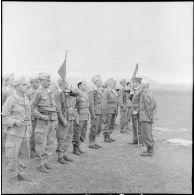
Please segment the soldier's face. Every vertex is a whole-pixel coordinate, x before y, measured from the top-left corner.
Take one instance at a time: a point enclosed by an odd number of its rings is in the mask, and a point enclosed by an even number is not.
[[[63,90],[68,89],[69,85],[68,86],[68,82],[61,81],[60,84],[60,89]]]
[[[134,89],[135,87],[136,89],[139,85],[139,83],[137,82],[133,82]]]
[[[41,80],[41,85],[45,88],[49,88],[51,81],[50,79],[43,79],[45,80]]]
[[[125,87],[126,85],[126,81],[125,83],[124,81],[120,83],[122,87]]]
[[[87,85],[84,81],[81,86],[82,91],[83,90],[87,90]]]
[[[102,80],[100,79],[96,81],[95,84],[99,87],[103,86],[102,85]]]
[[[16,85],[16,90],[17,90],[22,93],[25,93],[27,89],[28,85],[27,87],[27,83],[23,83],[21,84],[17,86]]]
[[[38,89],[40,85],[40,81],[39,80],[35,80],[35,81],[31,83],[31,84],[34,89]]]
[[[110,88],[114,88],[115,86],[115,82],[114,81],[110,81],[108,84],[108,85]]]

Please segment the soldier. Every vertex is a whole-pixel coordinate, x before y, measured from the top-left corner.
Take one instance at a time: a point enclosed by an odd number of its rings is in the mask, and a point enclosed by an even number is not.
[[[132,81],[133,81],[134,93],[132,99],[132,103],[133,111],[132,115],[133,131],[133,143],[131,144],[138,144],[137,131],[138,128],[138,132],[139,142],[141,144],[143,144],[143,141],[141,135],[141,128],[139,119],[140,103],[140,89],[139,87],[141,83],[142,78],[138,77],[134,77]]]
[[[104,127],[103,126],[104,141],[107,142],[112,143],[110,142],[116,141],[110,137],[110,134],[112,134],[114,127],[116,117],[118,110],[118,98],[117,93],[114,88],[115,84],[115,83],[114,79],[111,78],[107,80],[107,89],[106,87],[103,93],[102,110],[102,115]]]
[[[88,148],[97,149],[101,148],[101,146],[97,144],[95,140],[97,135],[98,129],[101,133],[102,115],[102,100],[103,96],[101,88],[102,84],[101,76],[99,75],[95,75],[92,79],[92,81],[94,85],[94,89],[90,90],[89,93],[89,99],[90,105],[89,103],[89,108],[91,119],[91,126],[89,134],[89,140],[90,143]]]
[[[50,172],[49,171],[48,169],[52,169],[52,168],[48,163],[48,158],[53,152],[56,148],[57,143],[56,138],[56,130],[58,122],[57,112],[55,103],[52,96],[52,92],[48,89],[50,85],[50,75],[46,73],[40,73],[39,75],[39,79],[41,84],[40,88],[36,91],[35,95],[32,100],[31,105],[33,115],[37,118],[37,123],[35,129],[35,148],[40,160],[40,165],[38,168],[39,171],[46,173]]]
[[[154,144],[152,132],[152,122],[153,124],[154,120],[157,120],[156,116],[157,110],[157,106],[156,101],[152,94],[150,93],[149,89],[149,85],[148,83],[146,84],[142,84],[141,88],[140,97],[140,110],[139,119],[142,131],[142,135],[143,141],[147,147],[147,151],[143,151],[145,152],[141,153],[141,156],[153,156],[153,146]]]
[[[31,131],[31,116],[29,100],[28,99],[25,95],[26,90],[27,86],[27,82],[23,76],[22,78],[18,79],[13,82],[13,84],[15,87],[15,93],[7,98],[3,106],[3,110],[2,119],[3,124],[7,126],[7,138],[5,144],[5,156],[7,157],[8,161],[7,166],[7,170],[10,175],[10,182],[12,183],[18,181],[32,181],[28,178],[24,176],[24,171],[25,167],[19,162],[19,152],[21,151],[21,147],[24,141],[30,137]]]
[[[56,133],[57,141],[58,143],[56,152],[58,153],[58,162],[62,164],[66,164],[68,160],[69,162],[73,161],[72,159],[67,156],[67,151],[72,141],[73,131],[73,126],[75,122],[76,124],[76,119],[78,118],[78,114],[76,112],[75,105],[73,101],[72,96],[75,97],[80,94],[78,93],[68,89],[68,83],[61,79],[58,80],[59,87],[59,91],[54,94],[54,99],[56,103],[57,107],[60,112],[58,114],[59,121]]]
[[[29,77],[31,87],[30,88],[27,92],[26,94],[30,101],[32,101],[33,98],[40,85],[40,82],[38,77],[31,77],[30,79]],[[30,140],[31,151],[30,155],[32,159],[33,158],[37,156],[36,154],[35,145],[35,135],[34,131],[36,126],[37,121],[35,117],[33,115],[32,117],[32,132]]]
[[[125,89],[126,89],[126,81],[127,80],[123,79],[120,81],[120,85],[123,87],[119,90],[119,98],[120,114],[120,133],[124,133],[128,132],[124,130],[125,126],[127,126],[128,120],[127,111],[128,113],[127,106],[127,102],[129,98],[127,93]]]
[[[87,91],[87,87],[86,82],[82,81],[83,82],[79,82],[77,86],[78,86],[80,92],[80,96],[77,96],[76,101],[76,106],[79,117],[79,125],[75,125],[75,126],[73,129],[73,141],[72,139],[73,147],[73,154],[78,155],[82,154],[80,153],[85,153],[80,149],[79,145],[80,147],[81,142],[84,142],[86,135],[88,125],[89,115],[89,99]]]

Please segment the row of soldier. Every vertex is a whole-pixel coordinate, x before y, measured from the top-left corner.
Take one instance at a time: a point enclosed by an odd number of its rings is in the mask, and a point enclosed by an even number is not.
[[[93,84],[93,89],[88,90],[86,82],[82,81],[78,83],[78,90],[70,90],[68,82],[61,79],[58,80],[58,90],[50,89],[51,80],[50,79],[51,75],[44,73],[39,73],[38,77],[30,78],[31,88],[27,90],[27,82],[25,77],[11,80],[11,75],[4,79],[4,84],[2,92],[3,106],[2,122],[4,126],[4,130],[7,134],[5,145],[5,156],[8,158],[7,169],[10,176],[10,181],[26,180],[27,181],[31,179],[24,177],[24,167],[18,159],[22,144],[26,138],[30,137],[30,152],[32,158],[37,157],[39,161],[38,170],[45,173],[49,173],[52,168],[48,162],[49,157],[56,151],[58,155],[57,161],[62,164],[73,161],[67,154],[68,148],[73,144],[73,154],[78,155],[84,153],[81,149],[80,145],[85,141],[89,119],[91,123],[89,134],[89,149],[98,149],[103,147],[96,143],[96,137],[102,132],[104,136],[104,142],[111,143],[115,140],[110,136],[112,135],[118,110],[120,109],[120,132],[125,133],[125,127],[129,128],[130,121],[132,121],[133,135],[133,144],[146,144],[147,150],[140,155],[143,156],[152,156],[154,143],[152,135],[152,124],[156,116],[156,101],[149,91],[149,84],[141,83],[142,79],[137,77],[133,78],[133,87],[128,86],[125,79],[120,80],[121,88],[118,92],[115,88],[116,81],[112,78],[108,79],[103,87],[101,75],[95,75],[91,80]],[[11,85],[14,90],[9,89]]]

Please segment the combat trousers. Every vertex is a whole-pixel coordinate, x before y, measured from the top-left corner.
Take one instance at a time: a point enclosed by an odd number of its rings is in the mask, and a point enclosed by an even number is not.
[[[114,114],[110,113],[106,115],[103,115],[103,125],[104,123],[103,128],[102,130],[104,135],[106,134],[109,135],[113,133],[114,126],[115,124],[116,115],[117,114],[113,113]]]
[[[89,134],[89,139],[90,143],[91,143],[95,142],[96,136],[98,132],[99,128],[101,128],[102,120],[102,116],[101,114],[97,114],[96,116],[95,114],[95,119],[93,118],[91,118],[91,126]]]
[[[73,137],[72,144],[75,145],[80,145],[81,142],[84,142],[86,135],[88,123],[88,120],[80,120],[79,123],[79,125],[75,123],[73,129]]]
[[[137,114],[136,118],[134,117],[132,118],[133,128],[133,143],[138,143],[137,132],[137,126],[138,124],[138,129],[139,143],[142,144],[143,144],[143,140],[141,134],[142,130],[141,125],[139,120],[139,116]]]
[[[128,125],[128,121],[129,123],[132,119],[132,110],[133,112],[132,107],[128,107],[125,109],[120,109],[120,117],[121,115],[120,120],[120,125],[121,129],[124,129],[125,125]]]
[[[154,145],[154,142],[152,132],[152,124],[151,122],[147,122],[143,121],[144,122],[140,122],[141,127],[142,131],[142,135],[143,141],[145,144],[145,145],[150,147]]]
[[[32,119],[32,133],[30,139],[30,145],[31,151],[35,151],[35,131],[37,120],[38,119],[34,119],[33,121]]]
[[[70,125],[69,127],[64,127],[60,122],[58,125],[57,132],[56,130],[57,144],[57,148],[56,152],[58,153],[58,157],[61,158],[64,156],[67,151],[69,147],[72,142],[73,132],[73,120],[69,120],[71,121],[67,121],[71,124]]]
[[[58,122],[59,121],[51,121],[53,120],[46,121],[41,119],[37,119],[37,124],[35,130],[35,145],[36,151],[39,157],[42,166],[45,162],[46,162],[48,158],[55,150],[57,145],[56,134],[56,130]]]
[[[22,144],[24,140],[24,137],[20,137],[13,135],[9,135],[8,133],[7,138],[5,144],[5,156],[7,159],[8,160],[6,169],[8,172],[9,176],[14,177],[18,175],[20,175],[24,174],[24,167],[19,162],[19,153],[21,149]]]

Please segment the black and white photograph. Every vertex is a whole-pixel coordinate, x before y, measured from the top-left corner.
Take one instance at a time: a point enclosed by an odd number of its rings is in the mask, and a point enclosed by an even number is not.
[[[194,167],[193,154],[193,105],[194,79],[193,75],[194,57],[193,43],[194,39],[194,1],[150,2],[103,2],[7,1],[2,1],[1,6],[1,135],[1,194],[8,194],[119,194],[193,194]]]

